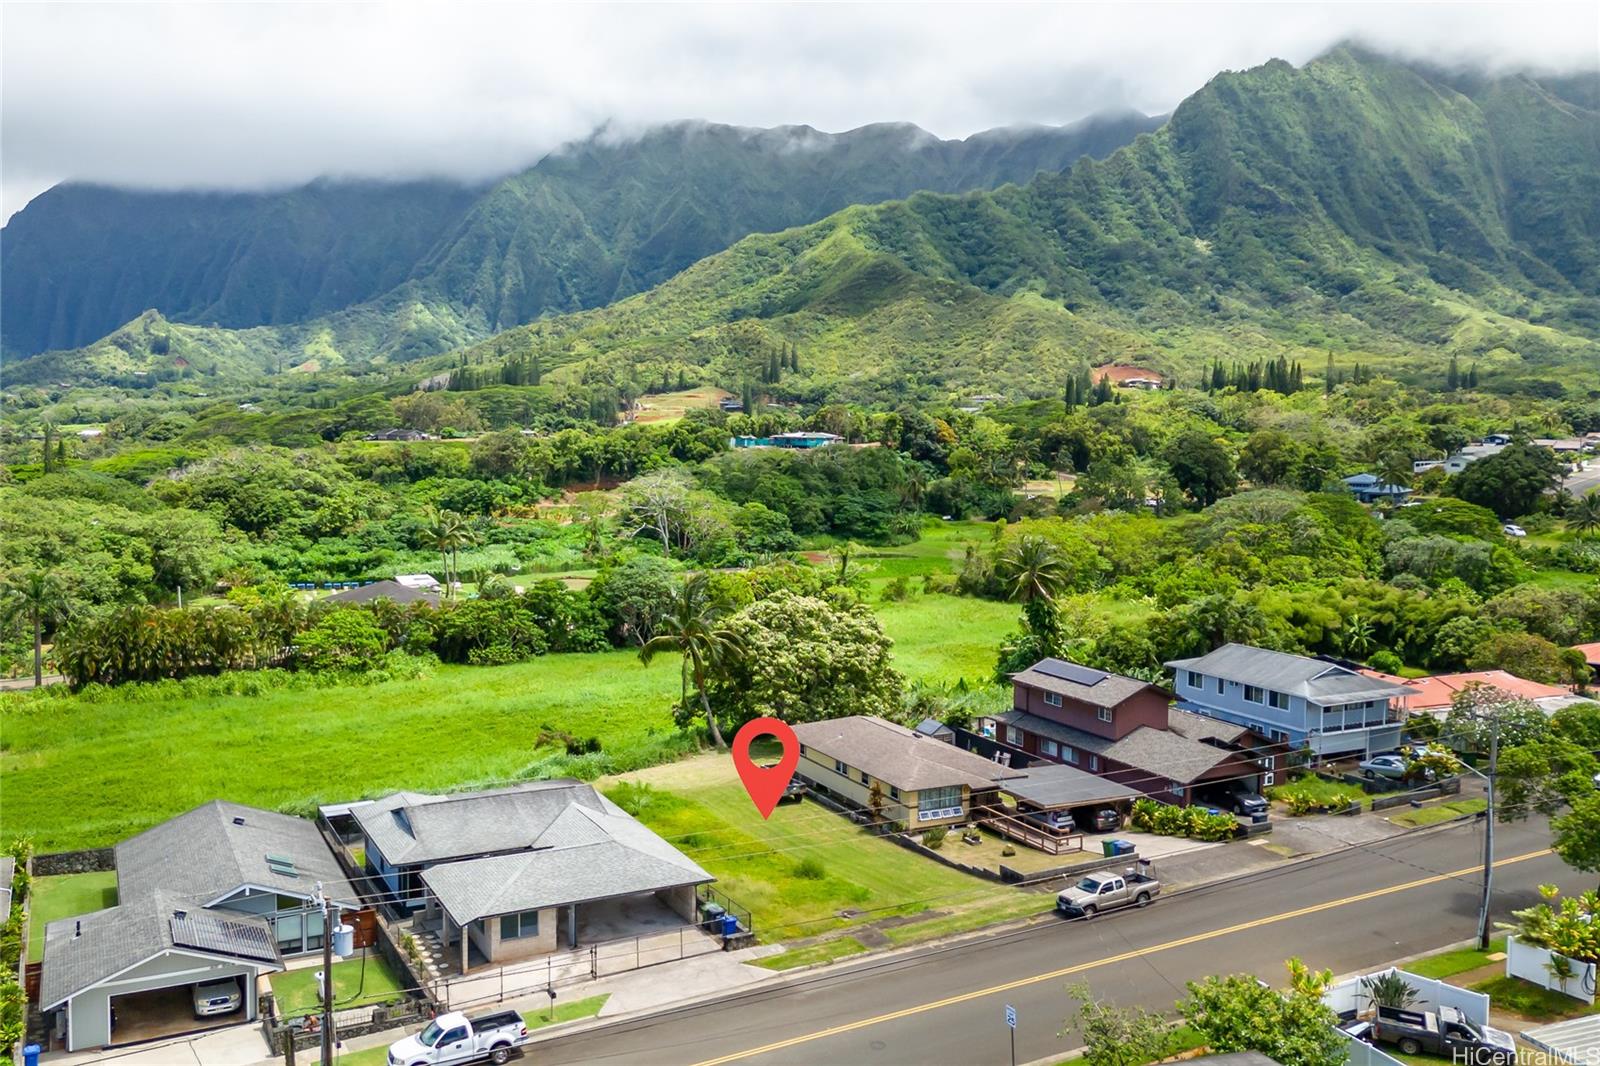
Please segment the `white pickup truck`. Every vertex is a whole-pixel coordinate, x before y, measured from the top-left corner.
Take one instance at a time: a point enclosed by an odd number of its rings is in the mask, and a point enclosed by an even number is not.
[[[486,1060],[498,1065],[510,1060],[516,1047],[528,1043],[528,1031],[522,1017],[514,1011],[505,1011],[473,1018],[458,1012],[441,1014],[428,1023],[422,1032],[408,1036],[390,1045],[387,1059],[389,1066],[449,1066]]]
[[[1090,874],[1057,895],[1057,911],[1072,917],[1092,918],[1095,914],[1125,906],[1147,906],[1161,891],[1160,881],[1148,874],[1129,869],[1125,874],[1104,871]]]

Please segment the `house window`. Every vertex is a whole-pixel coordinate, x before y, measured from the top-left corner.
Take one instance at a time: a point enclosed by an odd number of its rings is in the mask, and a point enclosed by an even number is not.
[[[538,910],[531,910],[518,913],[503,915],[500,919],[500,940],[508,940],[535,937],[539,932]]]
[[[1185,672],[1187,673],[1187,682],[1190,687],[1198,689],[1203,688],[1203,676],[1197,671],[1190,670]]]
[[[1247,702],[1259,704],[1264,702],[1264,697],[1263,689],[1257,686],[1247,684],[1244,688],[1244,697]]]
[[[1290,706],[1289,695],[1275,691],[1268,692],[1270,705],[1274,708],[1284,710],[1288,710]]]
[[[1091,754],[1089,757],[1089,769],[1092,771],[1098,771],[1100,768],[1100,762],[1098,756]]]
[[[1263,787],[1272,786],[1275,782],[1275,773],[1272,771],[1266,771],[1261,776],[1261,782]]]
[[[919,790],[918,796],[919,820],[926,821],[948,817],[959,817],[962,813],[960,785]]]
[[[800,755],[803,756],[807,754],[807,749],[805,745],[801,744],[798,748]]]
[[[848,770],[845,764],[841,761],[836,759],[834,762],[834,768],[836,773],[842,776],[848,776]]]
[[[889,795],[891,800],[898,801],[901,797],[896,786],[889,786]]]
[[[1184,797],[1186,792],[1185,787],[1174,781],[1169,781],[1169,790],[1176,796],[1180,798]]]
[[[1110,708],[1100,708],[1098,712],[1098,717],[1101,722],[1109,723],[1113,721],[1113,710]]]
[[[1015,727],[1007,725],[1006,730],[1006,743],[1016,746],[1020,746],[1022,742],[1022,735],[1020,730]]]
[[[1216,691],[1219,695],[1224,693],[1224,680],[1220,677],[1215,679]]]
[[[1049,757],[1057,757],[1059,753],[1059,745],[1055,741],[1048,739],[1042,739],[1040,743],[1040,749],[1042,754]]]
[[[1045,692],[1043,695],[1043,702],[1047,705],[1058,708],[1062,706],[1062,695],[1052,692]]]
[[[1064,746],[1062,750],[1063,757],[1066,762],[1075,766],[1079,761],[1079,756],[1077,750],[1070,746]]]
[[[860,780],[863,785],[868,785],[870,782],[868,773],[863,769],[860,773]]]

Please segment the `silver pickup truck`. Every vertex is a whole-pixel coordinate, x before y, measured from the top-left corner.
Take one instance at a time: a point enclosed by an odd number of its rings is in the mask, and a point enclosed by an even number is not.
[[[1122,873],[1103,871],[1090,874],[1058,894],[1056,908],[1068,916],[1090,918],[1098,913],[1131,905],[1143,907],[1149,904],[1161,891],[1160,881],[1152,875],[1129,869]]]

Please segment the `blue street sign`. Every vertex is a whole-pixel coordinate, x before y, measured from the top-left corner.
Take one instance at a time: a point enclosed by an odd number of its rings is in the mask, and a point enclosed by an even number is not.
[[[1011,1005],[1007,1004],[1005,1007],[1005,1013],[1006,1023],[1011,1029],[1015,1029],[1017,1025],[1017,1016],[1015,1008]]]

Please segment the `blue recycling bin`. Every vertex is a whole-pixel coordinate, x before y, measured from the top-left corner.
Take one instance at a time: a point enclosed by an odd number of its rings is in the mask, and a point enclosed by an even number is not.
[[[729,913],[722,916],[722,933],[725,937],[736,936],[739,931],[739,924],[737,918]]]
[[[1118,856],[1132,854],[1135,850],[1133,843],[1122,839],[1112,841],[1114,854]]]
[[[28,1044],[22,1048],[24,1066],[38,1066],[41,1049],[40,1045],[36,1044]]]

